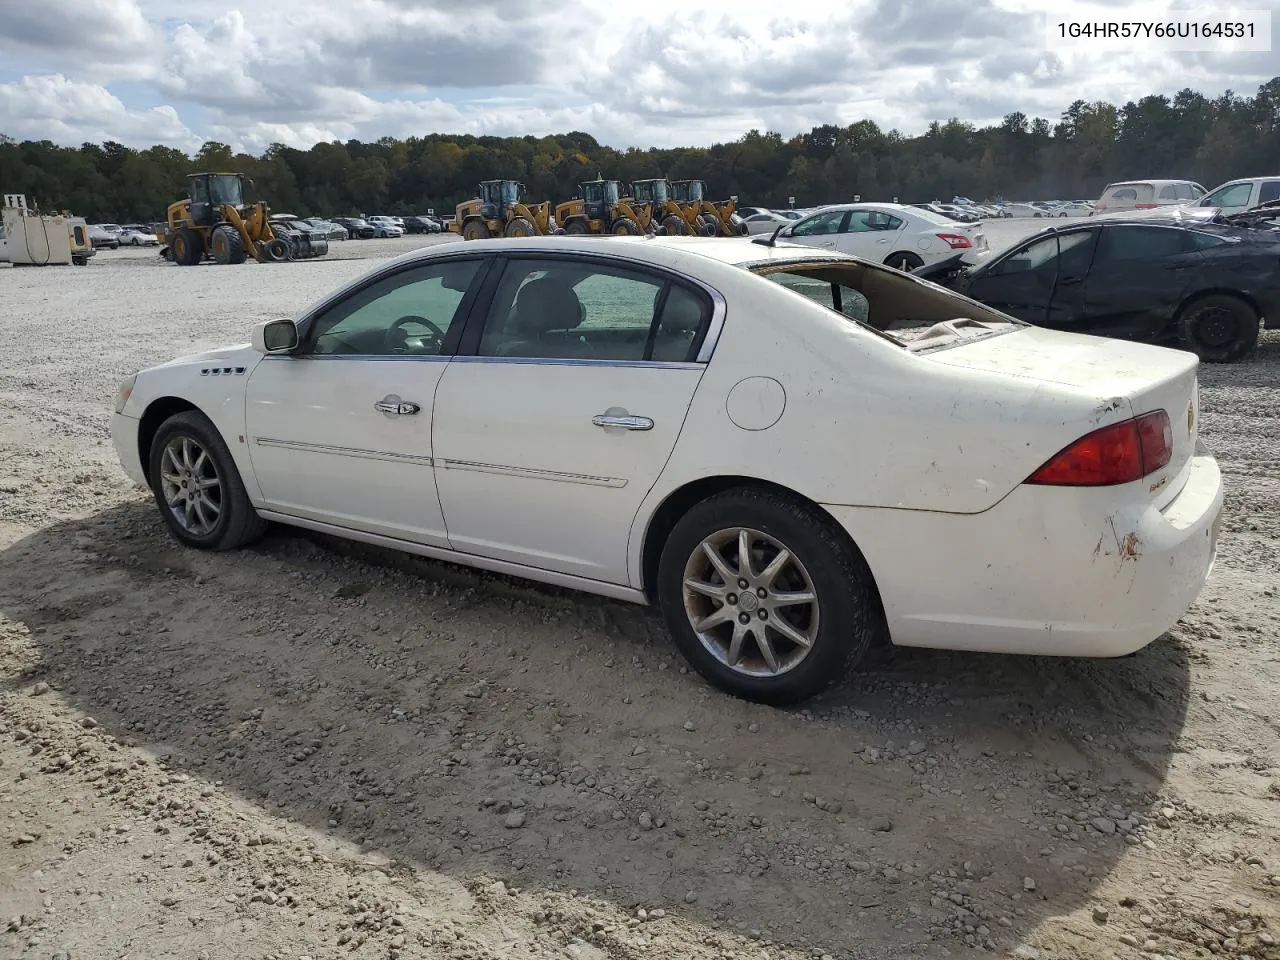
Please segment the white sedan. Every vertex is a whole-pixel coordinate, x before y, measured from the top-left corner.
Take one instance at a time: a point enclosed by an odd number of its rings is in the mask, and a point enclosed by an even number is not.
[[[159,246],[159,240],[156,234],[130,228],[126,228],[121,230],[118,236],[121,245],[142,246]]]
[[[257,323],[250,344],[209,351],[144,370],[120,385],[111,432],[126,473],[150,490],[171,533],[187,546],[221,551],[248,545],[274,521],[659,608],[682,654],[712,683],[740,697],[771,703],[795,703],[819,692],[878,643],[977,651],[1110,657],[1132,653],[1159,637],[1192,604],[1212,568],[1223,489],[1218,464],[1198,440],[1197,358],[1188,352],[1035,328],[881,263],[755,238],[555,236],[432,246],[385,262],[291,318]]]
[[[890,203],[854,203],[826,207],[784,228],[779,236],[791,242],[859,256],[908,271],[962,254],[967,262],[977,262],[989,255],[988,243],[980,223],[962,223],[922,208]]]

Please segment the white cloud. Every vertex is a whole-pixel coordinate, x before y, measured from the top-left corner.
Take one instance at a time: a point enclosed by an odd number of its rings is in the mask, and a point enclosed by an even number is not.
[[[49,140],[69,145],[114,140],[129,146],[144,147],[162,143],[190,151],[198,148],[203,139],[185,125],[174,108],[168,105],[133,111],[102,86],[76,82],[58,74],[24,77],[19,81],[0,85],[0,131],[16,139]]]
[[[185,148],[205,137],[257,152],[274,140],[303,148],[318,140],[419,135],[432,132],[514,135],[585,131],[614,146],[702,144],[734,138],[753,127],[794,134],[824,122],[845,124],[864,117],[910,133],[953,115],[984,125],[1013,110],[1054,119],[1075,98],[1123,101],[1191,85],[1211,96],[1230,86],[1246,95],[1276,72],[1272,55],[1169,54],[1152,49],[1119,56],[1084,43],[1050,43],[1045,19],[1063,8],[1054,0],[811,0],[788,7],[773,0],[649,0],[639,7],[610,0],[566,0],[551,14],[535,0],[321,0],[232,1],[211,11],[180,0],[7,0],[0,22],[0,52],[28,76],[0,90],[0,132],[76,143],[108,137],[126,142],[157,140]],[[1158,0],[1102,0],[1070,8],[1079,17],[1160,18],[1172,4]],[[112,82],[137,82],[178,110],[134,110],[111,91]]]

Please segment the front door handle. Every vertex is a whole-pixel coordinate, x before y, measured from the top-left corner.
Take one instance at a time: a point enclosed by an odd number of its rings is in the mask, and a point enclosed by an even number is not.
[[[421,409],[418,404],[408,401],[404,401],[395,396],[390,396],[374,403],[375,410],[392,416],[411,415],[418,413]]]
[[[630,430],[645,431],[653,428],[654,422],[651,418],[639,416],[598,414],[592,417],[592,424],[603,428],[612,427],[618,427]]]

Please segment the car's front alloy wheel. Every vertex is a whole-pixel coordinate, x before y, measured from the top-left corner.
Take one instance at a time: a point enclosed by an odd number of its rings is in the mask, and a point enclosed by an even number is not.
[[[216,427],[206,416],[194,409],[172,415],[161,424],[151,443],[148,468],[153,493],[166,525],[178,540],[191,547],[213,550],[226,550],[240,547],[258,538],[268,527],[252,506],[232,456]]]
[[[675,524],[664,545],[658,567],[657,592],[662,614],[681,652],[706,679],[727,692],[748,700],[779,705],[804,701],[843,676],[885,632],[883,612],[872,574],[860,552],[829,515],[787,494],[754,486],[728,490],[696,504]]]

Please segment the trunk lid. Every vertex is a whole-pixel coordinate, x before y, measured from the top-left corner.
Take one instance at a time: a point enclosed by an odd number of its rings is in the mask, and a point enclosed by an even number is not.
[[[1198,386],[1198,358],[1192,353],[1152,345],[1048,330],[1034,327],[1021,327],[1004,334],[988,335],[969,340],[961,339],[921,356],[950,367],[1054,383],[1094,400],[1090,430],[1160,409],[1167,413],[1172,431],[1172,457],[1165,467],[1132,484],[1144,489],[1145,495],[1162,507],[1175,497],[1185,482],[1197,444],[1199,425]]]

